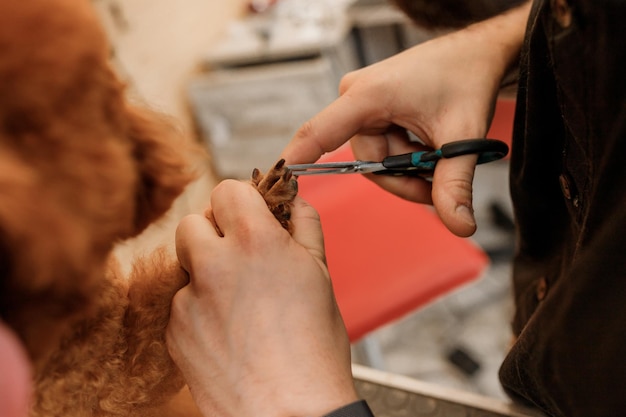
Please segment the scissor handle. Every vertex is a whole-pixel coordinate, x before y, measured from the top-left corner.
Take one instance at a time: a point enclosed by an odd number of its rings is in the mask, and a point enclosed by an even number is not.
[[[506,156],[509,150],[508,145],[504,142],[494,139],[467,139],[444,144],[440,150],[442,158],[449,158],[471,154],[478,154],[477,164],[481,164],[494,161],[502,158]]]
[[[464,155],[474,154],[478,154],[477,164],[482,164],[500,159],[507,155],[509,149],[507,144],[499,140],[493,139],[481,139],[468,139],[452,142],[445,144],[439,149],[431,151],[422,151],[386,157],[382,162],[383,166],[388,169],[382,171],[374,172],[375,174],[390,175],[400,175],[421,176],[433,171],[438,160],[442,158],[451,158]]]

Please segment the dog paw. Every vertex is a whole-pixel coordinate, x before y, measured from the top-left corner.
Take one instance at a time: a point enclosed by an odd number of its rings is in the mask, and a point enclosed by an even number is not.
[[[285,229],[291,232],[291,204],[297,193],[298,189],[297,182],[292,173],[285,165],[285,160],[281,159],[276,163],[272,169],[263,175],[256,167],[253,171],[251,181],[265,200],[270,210]]]

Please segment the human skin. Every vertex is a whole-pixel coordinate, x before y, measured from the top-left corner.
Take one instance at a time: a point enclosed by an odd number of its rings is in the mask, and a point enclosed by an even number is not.
[[[205,215],[191,215],[182,220],[177,231],[177,253],[182,266],[190,275],[190,284],[178,292],[174,299],[167,341],[171,355],[184,374],[196,402],[204,415],[277,417],[320,416],[357,399],[351,376],[350,347],[345,328],[337,307],[324,257],[323,239],[318,214],[300,198],[295,199],[292,215],[293,235],[284,230],[270,212],[258,191],[248,184],[232,180],[220,183],[211,194],[211,210]],[[215,225],[223,233],[223,237],[217,232]]]
[[[5,417],[27,417],[28,411],[31,388],[31,373],[28,361],[27,356],[17,337],[10,329],[0,321],[0,416]]]
[[[317,212],[298,197],[294,202],[292,235],[279,226],[256,189],[242,182],[226,181],[217,186],[211,195],[211,208],[205,215],[185,217],[177,231],[177,252],[182,266],[190,274],[190,283],[174,297],[167,340],[171,355],[185,376],[195,400],[205,416],[318,417],[357,399],[351,375],[349,342],[336,304],[324,258],[323,238]],[[457,139],[485,136],[501,80],[520,50],[529,4],[456,33],[432,40],[373,66],[345,75],[340,87],[341,97],[302,127],[281,155],[290,163],[309,163],[351,139],[356,158],[377,161],[388,155],[417,150],[420,146],[410,143],[399,127],[415,132],[428,146],[437,147]],[[471,183],[476,160],[472,155],[439,162],[432,185],[418,179],[376,177],[372,179],[390,191],[412,201],[434,204],[447,227],[460,236],[472,235],[476,227],[471,210]]]
[[[301,200],[295,200],[293,238],[277,224],[256,191],[246,184],[227,182],[217,188],[211,201],[216,222],[226,236],[219,237],[205,215],[184,219],[178,233],[178,253],[184,268],[190,273],[193,281],[176,295],[168,337],[170,351],[188,379],[194,397],[207,416],[217,409],[225,416],[319,416],[356,399],[350,373],[349,343],[334,299],[324,259],[321,231],[316,213]],[[428,146],[437,148],[447,142],[470,137],[482,137],[487,131],[500,81],[519,53],[530,3],[450,35],[427,42],[379,63],[344,76],[338,99],[301,128],[281,155],[290,163],[308,163],[351,139],[356,158],[377,161],[388,155],[418,150],[419,146],[409,143],[400,127],[416,133]],[[433,204],[449,230],[461,236],[472,235],[476,226],[472,215],[471,186],[476,158],[461,157],[439,162],[432,185],[418,179],[370,177],[382,187],[408,200]],[[0,322],[0,416],[23,417],[27,412],[30,388],[30,373],[27,358],[13,333]]]
[[[405,130],[413,132],[429,147],[438,148],[445,143],[461,139],[484,137],[489,127],[502,78],[515,62],[519,54],[530,7],[530,1],[503,14],[453,33],[418,45],[388,59],[345,75],[340,85],[340,97],[301,127],[281,155],[290,164],[315,162],[321,155],[337,148],[350,139],[356,159],[378,161],[389,155],[422,150],[424,146],[409,141]],[[476,228],[472,207],[472,182],[476,159],[474,155],[439,161],[432,183],[416,178],[367,175],[370,179],[387,190],[410,201],[433,204],[444,223],[452,232],[460,236],[470,236]]]

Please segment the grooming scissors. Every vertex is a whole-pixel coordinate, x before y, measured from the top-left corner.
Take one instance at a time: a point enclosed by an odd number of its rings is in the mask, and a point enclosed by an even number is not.
[[[426,177],[432,176],[437,163],[441,159],[473,154],[478,155],[477,164],[482,164],[500,159],[506,156],[509,149],[507,144],[501,141],[493,139],[467,139],[444,144],[440,149],[420,151],[386,157],[380,162],[362,161],[334,162],[290,165],[286,167],[291,170],[295,176],[310,175],[363,173],[371,173],[381,175],[415,176]]]

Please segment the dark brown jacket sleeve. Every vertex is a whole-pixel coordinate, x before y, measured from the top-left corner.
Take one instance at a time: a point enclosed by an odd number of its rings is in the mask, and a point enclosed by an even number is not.
[[[514,286],[517,309],[513,324],[518,340],[501,366],[500,377],[504,387],[513,397],[538,406],[551,416],[619,416],[626,410],[626,304],[626,76],[626,2],[607,0],[537,0],[534,5],[520,62],[520,80],[511,164],[511,190],[518,227],[518,250],[514,266]]]

